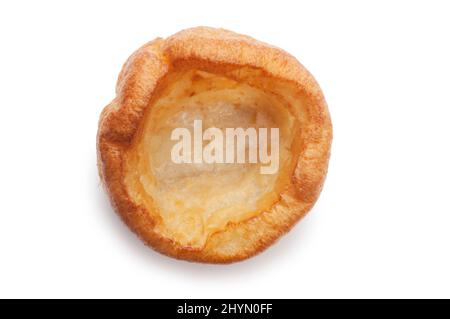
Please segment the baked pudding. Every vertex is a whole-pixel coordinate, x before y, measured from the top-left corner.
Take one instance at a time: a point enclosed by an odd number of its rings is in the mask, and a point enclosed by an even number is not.
[[[332,136],[331,122],[325,101],[319,86],[309,72],[294,58],[284,51],[253,39],[227,30],[200,27],[182,31],[166,39],[155,39],[137,50],[124,65],[118,79],[115,98],[103,111],[100,118],[97,142],[99,173],[115,209],[129,227],[150,246],[162,253],[176,258],[199,262],[224,263],[245,259],[263,250],[291,228],[312,206],[318,197],[326,175]]]

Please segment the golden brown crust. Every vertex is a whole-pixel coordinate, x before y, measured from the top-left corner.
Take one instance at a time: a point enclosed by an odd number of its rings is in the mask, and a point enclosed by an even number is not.
[[[177,258],[193,261],[216,263],[226,263],[245,259],[262,251],[287,231],[303,216],[309,211],[319,196],[327,171],[332,135],[331,121],[324,98],[319,86],[311,75],[297,60],[287,53],[279,49],[245,36],[221,29],[199,27],[182,31],[166,39],[157,39],[141,47],[128,59],[120,73],[116,89],[117,96],[101,113],[97,138],[98,164],[99,173],[115,209],[131,229],[149,245],[161,253]],[[155,221],[144,206],[135,203],[128,193],[124,180],[124,154],[130,146],[142,120],[146,109],[158,96],[165,84],[165,79],[170,71],[187,65],[231,76],[233,68],[246,67],[259,70],[267,77],[279,79],[293,88],[296,97],[303,100],[302,119],[302,127],[301,138],[298,142],[299,152],[298,162],[291,178],[292,184],[281,193],[279,201],[268,210],[248,220],[235,224],[229,224],[226,229],[211,235],[203,249],[197,250],[182,246],[154,231]]]

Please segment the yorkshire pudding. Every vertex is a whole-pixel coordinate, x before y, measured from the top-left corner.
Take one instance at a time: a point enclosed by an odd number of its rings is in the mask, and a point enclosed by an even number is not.
[[[147,244],[163,254],[184,260],[213,263],[228,263],[248,258],[263,250],[291,228],[310,209],[317,199],[326,175],[332,136],[331,121],[321,89],[310,73],[293,57],[282,50],[249,37],[221,29],[200,27],[182,31],[166,39],[155,39],[137,50],[125,63],[119,76],[116,89],[117,96],[103,111],[100,118],[97,140],[99,173],[115,209],[127,225]],[[175,142],[173,133],[176,128],[184,128],[195,134],[195,124],[200,122],[204,128],[214,128],[225,131],[229,128],[254,128],[278,129],[279,139],[270,139],[265,145],[278,152],[275,169],[270,172],[262,173],[264,165],[261,161],[235,162],[179,162],[172,160]],[[203,139],[195,146],[204,147],[208,142]],[[184,155],[196,157],[194,148],[193,154],[185,149]],[[250,147],[244,146],[244,153],[250,157]]]

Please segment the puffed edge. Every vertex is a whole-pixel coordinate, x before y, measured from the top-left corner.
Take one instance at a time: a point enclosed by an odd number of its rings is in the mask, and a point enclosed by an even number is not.
[[[322,91],[313,77],[294,57],[282,50],[249,37],[226,30],[206,27],[198,27],[181,31],[165,39],[158,38],[146,44],[129,57],[119,75],[116,88],[116,97],[101,113],[97,137],[97,150],[99,175],[115,210],[123,220],[145,243],[161,253],[179,259],[209,263],[229,263],[246,259],[264,250],[292,228],[312,207],[320,194],[327,172],[332,136],[332,127],[329,113]],[[270,209],[248,220],[235,224],[229,224],[226,229],[210,236],[204,248],[200,250],[184,247],[169,239],[163,237],[154,231],[155,222],[146,208],[134,202],[127,192],[123,177],[124,171],[123,155],[133,138],[144,115],[145,108],[158,98],[158,86],[173,66],[184,61],[201,64],[245,66],[260,69],[267,75],[294,83],[299,92],[307,100],[309,119],[307,127],[302,129],[302,137],[303,143],[292,179],[293,185],[280,195],[280,200]]]

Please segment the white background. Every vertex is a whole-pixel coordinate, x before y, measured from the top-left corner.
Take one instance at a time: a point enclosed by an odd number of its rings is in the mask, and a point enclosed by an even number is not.
[[[310,1],[165,1],[145,1],[10,1],[0,3],[0,297],[146,297],[151,298],[256,297],[450,297],[450,6],[446,1]],[[138,47],[157,36],[166,37],[184,28],[199,25],[227,28],[278,46],[293,54],[314,74],[326,95],[334,126],[334,140],[328,177],[321,197],[309,215],[275,245],[260,255],[244,262],[224,266],[195,264],[174,260],[156,253],[142,244],[114,214],[100,185],[96,169],[95,139],[99,114],[104,106],[113,99],[115,82],[123,62]]]

